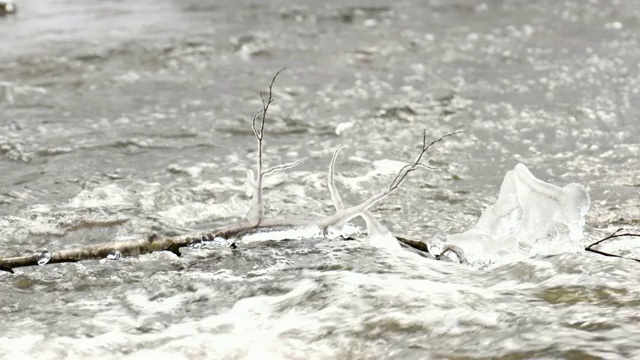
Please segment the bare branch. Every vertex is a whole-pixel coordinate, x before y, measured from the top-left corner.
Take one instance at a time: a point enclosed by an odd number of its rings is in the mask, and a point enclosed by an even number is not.
[[[597,241],[589,245],[585,249],[586,251],[596,253],[604,256],[622,258],[632,260],[640,263],[640,259],[632,258],[614,254],[609,253],[599,250],[592,248],[595,246],[601,244],[601,243],[615,238],[624,237],[639,237],[640,239],[640,234],[630,233],[620,233],[625,229],[619,228],[613,233],[604,238]]]
[[[274,173],[279,172],[290,169],[297,166],[303,162],[299,160],[297,161],[291,162],[279,165],[276,165],[271,167],[263,172],[263,176],[265,176]]]
[[[432,167],[422,163],[420,163],[415,166],[418,167],[431,171],[438,171],[442,170],[440,168]]]
[[[261,135],[259,134],[257,129],[256,126],[256,121],[258,117],[264,110],[260,110],[254,115],[252,123],[252,128],[253,132],[258,140],[262,139],[261,138]]]
[[[398,189],[404,181],[408,175],[410,173],[414,171],[420,167],[431,169],[430,167],[426,165],[421,163],[421,161],[425,153],[434,145],[444,140],[445,138],[463,133],[465,131],[458,131],[446,134],[428,144],[427,142],[426,128],[423,132],[423,140],[422,144],[421,151],[414,162],[410,165],[407,165],[402,168],[390,184],[388,188],[387,192],[390,193]]]
[[[365,208],[356,214],[360,216],[365,220],[368,236],[368,243],[374,247],[390,249],[391,250],[400,249],[400,244],[395,240],[397,240],[389,230],[375,218],[371,212]],[[345,207],[335,184],[335,163],[342,146],[341,144],[334,153],[329,166],[328,179],[328,186],[332,201],[336,209],[336,214],[347,214]],[[327,234],[329,228],[323,228],[324,233]],[[339,222],[339,225],[342,226],[343,222]],[[353,208],[358,209],[358,207]]]
[[[273,103],[273,86],[278,75],[287,68],[282,68],[274,75],[271,81],[269,88],[268,94],[268,98],[265,102],[264,93],[260,91],[260,96],[262,103],[263,108],[254,116],[253,121],[252,127],[259,141],[262,141],[264,133],[264,126],[268,110],[271,103]],[[260,127],[259,132],[256,126],[256,121],[259,114],[263,114],[260,123]]]
[[[618,234],[625,229],[621,228],[618,228],[617,230],[608,236],[593,243],[589,245],[585,248],[585,250],[589,250],[590,249],[594,246],[598,245],[603,242],[609,240],[613,238],[624,236],[633,236],[636,234]]]
[[[340,145],[335,151],[332,158],[329,166],[328,179],[328,186],[331,198],[335,208],[337,212],[345,209],[344,204],[338,191],[335,184],[335,163],[338,155],[343,146],[344,145]]]
[[[428,144],[426,141],[426,129],[423,133],[423,143],[419,154],[413,164],[404,166],[398,173],[389,186],[386,191],[375,194],[359,204],[348,208],[339,209],[335,214],[320,221],[319,223],[325,233],[328,233],[328,228],[332,226],[342,226],[355,217],[361,216],[363,212],[389,195],[401,185],[409,173],[415,171],[418,167],[422,167],[421,160],[430,147],[448,137],[462,133],[464,131],[458,131],[446,134]],[[330,192],[332,183],[333,171],[332,169],[339,149],[334,154],[330,167]],[[332,200],[334,196],[332,193]],[[334,198],[334,204],[336,202]]]
[[[606,241],[622,237],[635,237],[640,238],[640,234],[627,232],[622,233],[623,228],[619,228],[614,232],[606,237],[592,243],[585,248],[586,251],[605,256],[620,258],[640,262],[640,259],[632,258],[606,252],[592,248]],[[422,241],[399,236],[395,236],[400,243],[412,248],[428,253],[429,251],[427,244]],[[443,250],[441,253],[435,256],[437,260],[442,259],[442,256],[449,252],[455,253],[461,261],[461,263],[464,263],[464,251],[459,247],[448,245]]]
[[[254,188],[252,194],[251,206],[246,216],[247,221],[254,226],[258,226],[264,217],[264,206],[262,198],[262,181],[264,176],[263,167],[263,147],[264,129],[267,113],[270,105],[273,101],[273,86],[277,77],[286,68],[282,68],[272,78],[269,88],[267,101],[264,96],[264,95],[261,91],[260,96],[262,103],[262,109],[255,114],[252,121],[252,129],[258,142],[257,170],[255,176],[255,180],[248,185],[254,184]],[[260,114],[261,115],[259,127],[257,124]]]

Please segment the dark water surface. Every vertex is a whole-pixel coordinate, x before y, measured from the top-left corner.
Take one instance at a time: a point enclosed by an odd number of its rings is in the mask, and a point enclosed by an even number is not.
[[[314,218],[332,213],[325,173],[334,148],[346,144],[337,165],[338,183],[346,202],[354,204],[390,182],[393,176],[380,160],[407,161],[414,156],[424,127],[432,138],[462,128],[467,133],[438,145],[429,154],[430,164],[444,169],[438,173],[416,172],[397,193],[374,209],[374,215],[395,232],[422,239],[472,228],[484,208],[495,201],[503,175],[521,161],[542,180],[559,185],[576,182],[588,187],[592,201],[584,241],[598,239],[620,227],[640,232],[640,1],[327,1],[134,1],[23,0],[16,15],[0,18],[0,256],[72,247],[157,232],[170,235],[240,221],[249,206],[244,186],[247,168],[253,166],[256,146],[250,127],[251,116],[262,106],[258,95],[279,68],[288,67],[275,84],[275,101],[267,126],[266,161],[271,164],[303,159],[303,165],[269,179],[265,193],[269,216]],[[160,253],[114,261],[107,260],[21,269],[14,275],[0,273],[0,358],[210,358],[233,359],[530,358],[640,358],[640,267],[637,263],[585,254],[560,254],[548,258],[508,259],[484,269],[429,260],[409,253],[393,256],[355,241],[308,240],[245,245],[239,249],[186,250],[183,257]],[[603,249],[640,258],[640,243],[625,238]]]

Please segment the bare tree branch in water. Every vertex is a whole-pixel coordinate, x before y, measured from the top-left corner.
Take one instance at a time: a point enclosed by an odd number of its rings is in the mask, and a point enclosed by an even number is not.
[[[415,161],[411,164],[406,165],[401,169],[385,191],[373,195],[361,203],[351,207],[337,210],[335,214],[322,220],[320,224],[326,233],[328,228],[334,226],[339,228],[355,217],[360,216],[363,212],[382,200],[398,189],[410,173],[420,168],[426,168],[432,170],[436,170],[420,162],[425,154],[432,146],[448,137],[462,133],[464,131],[459,131],[448,133],[429,143],[427,141],[426,130],[423,130],[423,136],[421,150]],[[335,162],[335,154],[332,162]]]
[[[614,254],[595,249],[593,247],[598,245],[606,241],[617,238],[624,237],[636,237],[640,238],[640,234],[630,233],[627,232],[623,233],[624,228],[619,228],[613,233],[604,238],[594,242],[585,248],[586,251],[609,257],[615,257],[632,260],[640,263],[640,259],[632,258]]]
[[[285,67],[277,72],[272,78],[266,99],[264,93],[260,93],[262,104],[262,109],[255,114],[252,121],[252,130],[258,142],[257,167],[255,175],[252,170],[248,170],[247,175],[247,180],[249,188],[251,192],[251,205],[249,210],[245,216],[250,225],[257,226],[261,223],[264,218],[264,203],[262,194],[263,180],[264,176],[274,173],[289,169],[298,165],[300,161],[274,166],[268,169],[263,171],[263,164],[264,130],[267,113],[271,104],[274,102],[273,95],[273,86],[279,74],[285,70]]]
[[[388,191],[389,194],[399,188],[399,187],[406,178],[409,173],[415,171],[420,167],[425,168],[429,170],[437,170],[437,169],[421,163],[421,161],[427,151],[434,145],[444,140],[445,138],[454,136],[465,132],[463,131],[459,131],[448,133],[433,141],[427,144],[427,138],[426,129],[423,130],[422,150],[419,154],[416,159],[412,164],[404,166],[399,172],[389,186]]]

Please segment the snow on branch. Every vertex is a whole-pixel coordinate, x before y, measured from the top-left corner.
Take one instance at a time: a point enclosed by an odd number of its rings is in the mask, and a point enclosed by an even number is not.
[[[247,194],[252,197],[250,207],[246,215],[246,219],[251,226],[259,226],[264,219],[264,204],[262,192],[264,176],[289,169],[299,165],[302,161],[297,161],[271,167],[263,171],[263,163],[264,131],[267,113],[271,104],[274,102],[273,95],[273,86],[279,74],[285,70],[285,67],[274,74],[269,87],[267,98],[262,91],[260,97],[262,101],[262,109],[255,114],[252,121],[252,130],[258,142],[257,167],[255,175],[252,170],[247,170]]]

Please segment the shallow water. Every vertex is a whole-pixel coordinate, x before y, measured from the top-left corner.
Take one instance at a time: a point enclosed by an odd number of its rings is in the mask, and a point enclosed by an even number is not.
[[[396,233],[422,239],[466,230],[474,225],[483,209],[495,201],[503,174],[521,161],[540,179],[559,185],[576,182],[587,186],[592,200],[584,242],[598,239],[620,227],[640,233],[640,45],[640,4],[636,1],[496,1],[482,4],[472,1],[410,1],[361,3],[353,1],[243,3],[235,1],[126,1],[20,1],[18,15],[0,18],[0,236],[0,254],[8,256],[96,243],[156,232],[169,235],[230,224],[241,219],[249,206],[243,184],[256,152],[249,121],[261,105],[258,94],[280,67],[288,66],[274,87],[276,99],[267,126],[266,160],[269,164],[305,159],[301,166],[269,179],[265,193],[269,217],[312,218],[332,213],[325,173],[334,148],[346,143],[337,164],[338,184],[347,203],[353,204],[392,181],[380,160],[406,161],[414,157],[423,127],[432,138],[462,128],[466,134],[433,147],[428,161],[444,171],[414,173],[398,192],[374,209],[375,216]],[[186,250],[181,258],[169,253],[21,269],[14,275],[0,273],[0,358],[143,358],[155,356],[197,358],[377,359],[382,358],[640,358],[640,266],[634,262],[581,253],[538,258],[512,258],[481,268],[434,261],[411,254],[392,255],[364,246],[360,241],[298,240],[249,244],[235,249]],[[624,238],[601,247],[608,251],[640,258],[640,243]]]

